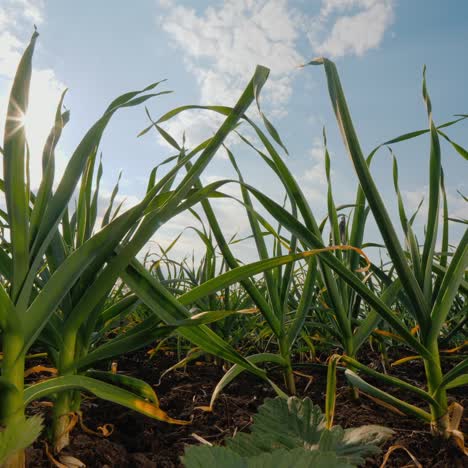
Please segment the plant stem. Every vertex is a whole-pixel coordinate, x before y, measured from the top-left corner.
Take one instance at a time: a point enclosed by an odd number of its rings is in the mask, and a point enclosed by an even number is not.
[[[70,396],[68,390],[57,395],[53,410],[53,416],[52,429],[54,450],[57,454],[65,447],[69,445],[69,432],[70,414],[71,410],[70,405]]]
[[[69,433],[70,415],[72,411],[71,405],[72,401],[73,391],[65,391],[58,394],[55,402],[53,411],[52,432],[54,452],[59,453],[65,447],[69,445],[70,441]],[[76,344],[76,333],[72,332],[65,333],[59,361],[58,372],[58,376],[68,375],[72,373],[73,364],[75,356]]]
[[[427,345],[426,345],[433,356],[431,360],[424,360],[425,370],[428,388],[428,391],[440,405],[439,408],[430,404],[431,414],[433,418],[433,423],[431,429],[434,435],[438,435],[447,438],[449,437],[448,428],[449,421],[447,397],[445,389],[435,391],[438,389],[443,377],[440,361],[440,355],[437,340],[435,340]]]
[[[280,347],[280,353],[286,362],[286,366],[284,372],[285,379],[289,395],[296,395],[296,388],[294,375],[292,367],[291,358],[289,347],[287,343],[287,335],[282,336],[279,341]]]
[[[3,354],[4,358],[2,362],[2,377],[9,383],[17,389],[15,390],[5,390],[0,401],[0,423],[5,426],[20,421],[25,418],[23,401],[24,383],[25,355],[23,349],[24,342],[23,338],[14,333],[5,331],[3,335]],[[20,468],[25,466],[25,454],[24,450],[20,450],[9,457],[4,463],[3,468]]]

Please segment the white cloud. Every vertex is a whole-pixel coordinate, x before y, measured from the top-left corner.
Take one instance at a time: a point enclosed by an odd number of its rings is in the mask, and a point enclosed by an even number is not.
[[[377,48],[383,40],[385,32],[394,21],[394,0],[323,0],[320,14],[314,18],[309,26],[309,39],[312,46],[317,53],[334,58],[341,57],[345,55],[354,55],[361,56],[369,50]]]
[[[158,3],[160,7],[164,8],[168,8],[174,6],[174,1],[176,0],[157,0],[157,4]]]
[[[40,0],[33,0],[35,1],[27,0],[13,0],[12,4],[13,3],[19,6],[22,10],[24,17],[25,17],[31,20],[37,25],[41,24],[44,19],[43,11],[44,7],[44,1]]]
[[[269,116],[279,118],[287,114],[287,106],[291,97],[296,66],[305,61],[299,45],[306,35],[315,54],[321,54],[336,58],[346,55],[362,55],[371,49],[378,47],[394,18],[394,0],[322,0],[318,11],[313,14],[308,3],[306,13],[295,8],[291,0],[224,0],[216,7],[209,7],[202,11],[179,5],[175,1],[159,0],[159,26],[164,29],[172,40],[172,45],[181,51],[188,70],[192,73],[199,88],[199,102],[206,104],[216,104],[233,105],[252,75],[256,65],[261,64],[271,68],[270,78],[262,92]],[[189,146],[211,135],[220,122],[220,118],[198,114],[178,117],[167,124],[170,132],[180,140],[185,129]]]
[[[413,214],[418,207],[421,202],[422,201],[427,198],[427,190],[422,189],[416,190],[401,190],[402,195],[405,203],[405,207],[409,216]],[[421,210],[424,210],[424,201],[422,207],[421,205]]]
[[[18,38],[7,30],[4,29],[6,24],[2,25],[1,13],[6,14],[0,10],[0,28],[3,28],[0,32],[0,75],[9,78],[13,77],[21,56],[20,51],[22,44]]]
[[[449,212],[449,216],[454,218],[463,219],[468,219],[468,204],[459,194],[455,194],[449,190],[447,193],[447,201]]]
[[[187,67],[193,74],[199,86],[201,103],[233,105],[245,87],[253,73],[257,63],[271,68],[271,74],[263,93],[265,97],[264,102],[268,103],[270,115],[282,116],[286,114],[286,106],[291,95],[294,69],[305,60],[297,50],[296,43],[300,36],[299,13],[289,5],[287,0],[226,0],[217,8],[209,7],[199,15],[193,8],[181,6],[169,6],[161,20],[160,24],[173,40],[173,44],[183,51]],[[197,119],[189,118],[179,118],[169,124],[169,130],[179,134],[179,138],[184,128],[188,129],[187,137],[190,145],[200,133],[199,127],[207,127],[211,133],[219,121],[204,116],[200,121],[197,114]],[[185,126],[190,123],[190,128]]]
[[[302,177],[304,191],[309,199],[312,199],[317,202],[325,200],[324,193],[326,193],[327,187],[327,183],[324,160],[324,149],[322,141],[318,138],[314,138],[309,154],[311,159],[311,165],[304,173]]]
[[[415,225],[420,228],[424,226],[427,220],[428,208],[428,187],[426,187],[414,190],[402,190],[402,193],[405,205],[406,213],[408,217],[413,215],[422,200],[424,200],[417,217],[415,221]],[[447,187],[447,199],[449,218],[468,219],[468,205],[459,194],[457,194],[454,187]],[[442,199],[441,202],[439,212],[439,226],[442,226],[443,212]]]

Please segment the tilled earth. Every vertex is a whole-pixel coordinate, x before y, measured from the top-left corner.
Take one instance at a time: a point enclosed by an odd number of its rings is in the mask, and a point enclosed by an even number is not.
[[[161,373],[177,361],[169,352],[150,361],[143,351],[118,360],[119,371],[142,379],[154,386],[162,407],[171,417],[188,420],[193,419],[191,424],[186,426],[171,425],[151,419],[119,406],[90,398],[83,402],[84,424],[93,429],[109,423],[114,425],[114,432],[107,438],[85,434],[77,424],[71,435],[71,445],[62,453],[74,456],[88,466],[93,468],[116,467],[156,467],[161,468],[181,466],[180,458],[186,445],[198,443],[194,434],[215,444],[221,444],[224,438],[232,436],[234,432],[247,430],[252,421],[252,416],[266,397],[274,397],[274,393],[269,386],[254,376],[244,373],[228,386],[220,396],[212,413],[202,412],[197,406],[208,405],[212,391],[223,374],[221,367],[203,361],[190,364],[183,370],[176,370],[166,375],[157,386]],[[468,467],[468,461],[452,444],[434,439],[431,435],[429,426],[391,411],[364,397],[357,401],[352,400],[344,378],[339,378],[335,422],[346,428],[369,424],[378,424],[393,428],[395,436],[384,446],[381,454],[372,459],[367,460],[366,467],[379,467],[389,446],[400,445],[407,448],[424,468],[449,468]],[[305,376],[297,376],[298,396],[307,396],[323,408],[326,384],[326,369],[306,364],[298,365],[298,372],[312,377],[312,382]],[[392,374],[417,385],[423,381],[423,370],[421,362],[413,361],[392,369]],[[40,468],[53,466],[45,455],[45,437],[27,451],[28,466]],[[397,449],[390,456],[386,466],[391,467],[415,466],[407,453],[402,449]],[[451,396],[463,406],[468,408],[468,397],[461,388],[452,392]],[[368,351],[363,357],[363,361],[379,369],[378,356]],[[398,397],[417,403],[412,396],[397,390]],[[461,429],[466,433],[468,429],[468,419],[464,417]],[[281,376],[273,370],[272,375],[277,382],[281,382]],[[389,393],[396,390],[386,387]]]

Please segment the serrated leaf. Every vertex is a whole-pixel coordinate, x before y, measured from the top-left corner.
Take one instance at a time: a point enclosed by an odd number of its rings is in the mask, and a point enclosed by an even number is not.
[[[336,454],[332,452],[310,452],[299,448],[292,450],[280,449],[274,450],[270,453],[262,453],[258,455],[249,457],[242,457],[226,447],[218,447],[198,446],[187,448],[185,456],[181,457],[186,468],[204,468],[208,467],[219,468],[288,468],[292,467],[299,468],[351,468],[355,466],[337,458]]]
[[[345,430],[339,426],[335,426],[330,430],[326,429],[325,418],[319,406],[313,404],[309,398],[302,399],[291,397],[286,400],[281,398],[267,399],[254,417],[250,434],[240,433],[227,442],[227,447],[243,456],[253,456],[280,448],[291,450],[299,448],[309,452],[332,452],[341,460],[347,463],[356,464],[362,463],[366,456],[379,452],[377,445],[388,439],[393,432],[389,429],[376,426],[369,426],[352,430]]]

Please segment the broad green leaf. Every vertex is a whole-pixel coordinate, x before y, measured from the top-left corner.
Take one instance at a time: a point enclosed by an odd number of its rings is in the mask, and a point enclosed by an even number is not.
[[[334,453],[340,461],[354,465],[363,463],[365,457],[379,452],[377,445],[385,441],[394,433],[390,429],[378,426],[367,426],[367,430],[362,429],[359,435],[354,429],[343,430],[339,425],[330,430],[325,428],[325,419],[318,405],[313,405],[309,398],[302,399],[291,397],[286,400],[282,398],[267,399],[254,416],[249,434],[239,433],[232,439],[227,441],[227,447],[243,456],[252,456],[282,448],[288,450],[294,450],[301,447],[304,451],[313,452]]]
[[[270,453],[263,453],[259,455],[248,457],[243,457],[228,448],[222,447],[191,446],[186,449],[185,454],[182,458],[185,467],[190,468],[220,467],[227,468],[269,468],[273,466],[276,468],[289,468],[293,466],[296,468],[351,468],[355,466],[337,458],[333,452],[312,452],[301,449],[288,450],[280,449],[274,450]]]

